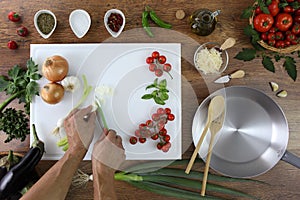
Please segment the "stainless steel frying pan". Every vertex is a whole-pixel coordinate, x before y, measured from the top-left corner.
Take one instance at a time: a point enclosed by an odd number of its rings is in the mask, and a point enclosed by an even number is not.
[[[224,126],[219,133],[218,137],[213,149],[210,167],[222,174],[232,177],[237,177],[244,178],[257,176],[266,172],[276,165],[280,159],[288,162],[296,167],[300,168],[300,158],[291,153],[286,150],[288,142],[289,134],[288,124],[285,116],[281,108],[269,97],[261,91],[247,87],[237,86],[233,86],[216,91],[204,100],[199,107],[194,117],[192,131],[194,144],[197,144],[206,121],[207,109],[211,98],[216,95],[223,95],[226,100],[226,110]],[[205,161],[211,133],[208,132],[199,151],[200,157]]]

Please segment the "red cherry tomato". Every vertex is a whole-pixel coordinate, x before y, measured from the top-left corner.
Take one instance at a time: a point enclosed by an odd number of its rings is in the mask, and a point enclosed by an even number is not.
[[[296,35],[300,34],[300,24],[299,23],[295,23],[292,28],[291,32]]]
[[[149,71],[154,72],[157,68],[156,64],[152,63],[150,63],[149,66]]]
[[[275,33],[278,29],[275,27],[271,27],[269,31],[269,33]]]
[[[276,17],[276,21],[275,26],[281,31],[286,31],[291,27],[293,23],[293,19],[291,15],[287,13],[279,13]]]
[[[268,40],[268,36],[266,32],[262,33],[261,32],[260,38],[265,41]]]
[[[146,138],[139,138],[139,142],[141,143],[145,143],[146,142]]]
[[[132,137],[131,136],[129,140],[130,144],[134,144],[133,145],[137,143],[137,138],[133,136]]]
[[[171,113],[171,109],[169,108],[165,108],[165,110],[166,114],[170,114]]]
[[[261,14],[262,12],[261,8],[258,6],[255,8],[255,15]]]
[[[294,22],[296,23],[300,23],[300,15],[295,15],[294,18]]]
[[[160,64],[164,64],[166,61],[166,57],[162,55],[158,57],[158,61]]]
[[[160,69],[156,69],[155,71],[155,75],[158,77],[161,77],[163,73],[164,72]]]
[[[8,19],[13,22],[19,22],[21,19],[19,14],[15,12],[12,11],[8,13]]]
[[[279,31],[275,33],[275,40],[282,40],[284,37],[283,33]]]
[[[276,48],[284,48],[285,46],[285,42],[281,40],[279,41],[277,41],[275,45]]]
[[[22,26],[18,28],[17,29],[17,34],[22,37],[24,37],[28,35],[28,29],[26,27]]]
[[[160,55],[158,51],[154,51],[152,54],[152,57],[155,59],[157,59],[159,56]]]
[[[268,40],[275,40],[275,33],[269,33],[267,36]]]
[[[13,50],[18,48],[18,46],[16,42],[11,40],[7,43],[7,46],[8,48]]]
[[[158,143],[157,145],[157,149],[160,150],[162,149],[163,145],[163,143]]]
[[[165,63],[163,67],[163,70],[167,72],[169,72],[170,71],[172,67],[171,64],[167,63]]]
[[[255,17],[254,16],[253,24],[255,29],[260,32],[267,32],[272,26],[274,22],[274,20],[272,16],[273,15],[267,14],[261,13],[263,14],[260,14]]]
[[[271,46],[275,46],[276,41],[274,40],[268,40],[268,44]]]
[[[173,121],[175,118],[176,117],[172,114],[168,114],[167,117],[167,118],[169,121]]]
[[[300,14],[300,8],[296,9],[298,10],[295,10],[294,14],[295,16],[299,16]]]
[[[287,13],[293,13],[295,10],[293,7],[288,5],[289,6],[285,6],[283,9],[284,12]]]
[[[153,63],[154,61],[155,60],[151,57],[147,57],[146,59],[146,63],[149,64]]]
[[[167,134],[167,130],[164,128],[163,128],[159,131],[159,135],[164,136]]]
[[[155,134],[151,136],[151,139],[156,140],[159,138],[158,134]]]
[[[165,135],[163,138],[163,139],[165,142],[169,142],[170,140],[170,135]]]
[[[286,39],[292,43],[292,40],[293,42],[296,38],[296,36],[292,33],[290,34],[288,34],[286,38]]]
[[[284,43],[285,43],[285,47],[287,47],[291,45],[291,42],[287,40],[285,40]]]
[[[271,3],[270,5],[269,3],[268,9],[270,13],[272,16],[276,16],[279,12],[280,11],[278,6],[278,2],[273,0]]]

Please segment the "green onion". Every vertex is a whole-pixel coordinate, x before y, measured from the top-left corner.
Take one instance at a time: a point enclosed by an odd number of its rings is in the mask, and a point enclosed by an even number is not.
[[[77,104],[75,105],[73,109],[75,109],[79,107],[86,99],[90,93],[92,89],[92,86],[88,85],[88,83],[85,75],[82,75],[83,83],[84,85],[83,94],[81,98]]]

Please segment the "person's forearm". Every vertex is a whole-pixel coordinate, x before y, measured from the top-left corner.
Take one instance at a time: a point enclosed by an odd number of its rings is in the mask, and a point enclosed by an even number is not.
[[[37,183],[35,183],[33,187],[20,199],[23,200],[30,200],[34,199],[53,200],[53,199],[57,200],[61,200],[65,199],[66,195],[71,184],[72,178],[84,156],[85,156],[86,151],[77,151],[68,150],[61,159],[44,174]]]
[[[115,191],[114,180],[114,170],[111,169],[106,167],[102,167],[100,168],[98,164],[94,164],[93,162],[93,174],[94,194],[94,199],[97,200],[115,200],[117,199]]]

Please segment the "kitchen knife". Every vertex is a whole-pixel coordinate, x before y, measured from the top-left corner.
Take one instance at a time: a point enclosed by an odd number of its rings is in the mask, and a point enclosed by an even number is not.
[[[234,72],[234,73],[223,76],[214,81],[216,83],[226,83],[230,81],[230,79],[235,78],[243,78],[245,76],[245,72],[242,70],[238,70]]]

